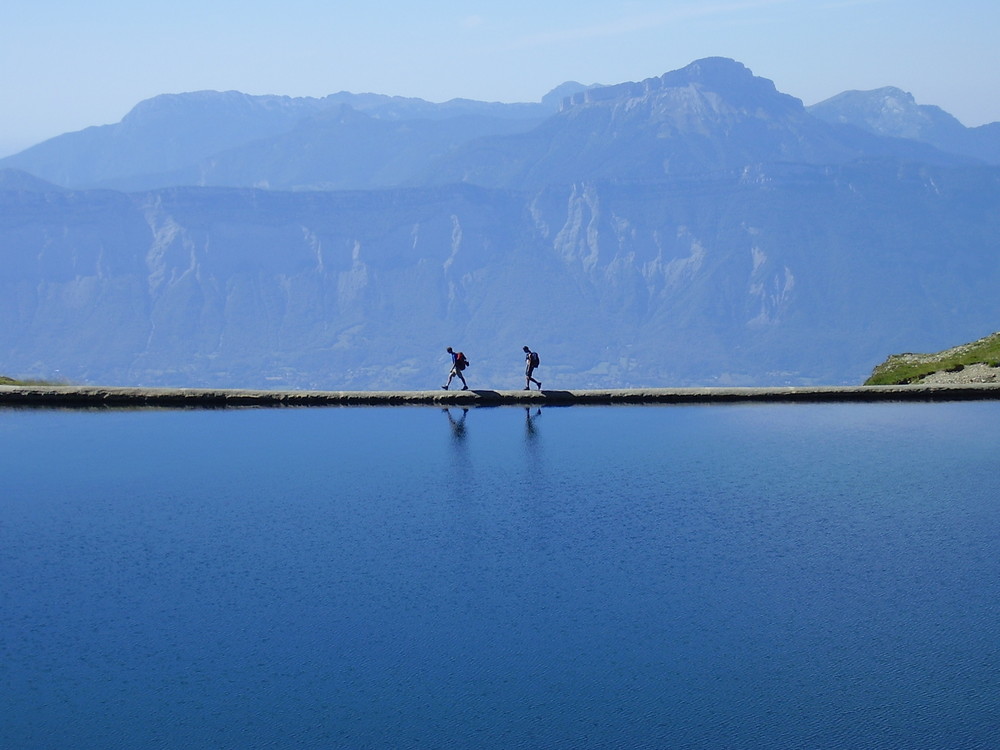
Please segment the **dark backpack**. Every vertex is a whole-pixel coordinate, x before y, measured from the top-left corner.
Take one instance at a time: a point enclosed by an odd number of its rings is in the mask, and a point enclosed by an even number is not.
[[[456,359],[455,363],[458,370],[463,370],[470,365],[469,361],[466,357],[462,351],[456,354]]]
[[[540,358],[537,352],[531,352],[529,361],[532,367],[538,367],[540,364]]]

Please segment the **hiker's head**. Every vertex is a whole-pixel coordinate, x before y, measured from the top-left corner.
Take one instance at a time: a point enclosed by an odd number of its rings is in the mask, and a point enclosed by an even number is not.
[[[449,353],[453,353],[453,351],[452,347],[448,346],[446,350]]]
[[[530,350],[528,346],[524,346],[523,349],[524,352],[529,352]]]

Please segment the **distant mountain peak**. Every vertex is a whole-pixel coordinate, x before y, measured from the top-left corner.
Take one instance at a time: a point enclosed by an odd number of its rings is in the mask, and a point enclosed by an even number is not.
[[[550,106],[556,110],[561,102],[575,94],[594,88],[600,88],[604,86],[603,84],[597,84],[585,85],[575,81],[566,81],[553,89],[543,96],[541,101],[545,105]]]
[[[893,86],[888,86],[866,91],[854,90],[846,91],[808,108],[811,114],[829,122],[853,125],[879,135],[919,140],[942,145],[947,138],[960,135],[965,129],[958,120],[938,107],[931,105],[919,105],[911,93]]]
[[[778,91],[771,80],[755,76],[750,69],[733,59],[721,57],[709,57],[694,61],[683,68],[637,82],[628,82],[610,86],[596,87],[574,93],[563,100],[563,109],[581,105],[655,95],[678,89],[693,89],[703,93],[713,93],[734,107],[742,108],[775,107],[788,111],[803,109],[802,102],[796,98]]]
[[[308,97],[293,97],[278,95],[253,95],[233,90],[224,91],[201,90],[190,92],[161,94],[139,102],[122,119],[121,124],[129,125],[137,121],[164,120],[181,121],[200,116],[211,118],[219,117],[220,113],[239,111],[246,113],[264,112],[293,109],[308,110],[317,106],[321,101]]]
[[[902,104],[909,106],[917,106],[916,101],[912,93],[903,90],[894,86],[886,86],[869,92],[872,94],[881,97],[886,101],[897,101]]]
[[[734,84],[745,85],[754,80],[766,81],[771,90],[775,90],[773,83],[766,79],[757,79],[749,68],[737,61],[730,58],[720,57],[707,57],[695,61],[682,68],[664,74],[661,78],[667,85],[682,85],[695,83],[715,87],[726,87]]]

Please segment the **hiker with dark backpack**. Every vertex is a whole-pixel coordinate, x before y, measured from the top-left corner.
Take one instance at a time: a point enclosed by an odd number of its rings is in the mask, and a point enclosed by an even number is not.
[[[525,353],[525,370],[526,384],[523,390],[530,390],[530,383],[534,382],[540,392],[541,389],[541,382],[533,378],[533,373],[540,363],[539,353],[531,351],[528,346],[524,346],[523,350]]]
[[[449,346],[446,351],[452,356],[452,367],[446,384],[441,387],[445,390],[448,390],[452,379],[457,376],[462,381],[463,385],[462,390],[468,390],[468,386],[462,372],[470,364],[463,352],[456,352]]]

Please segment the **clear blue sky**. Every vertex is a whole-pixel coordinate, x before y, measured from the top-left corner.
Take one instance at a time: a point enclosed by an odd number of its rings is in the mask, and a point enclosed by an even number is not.
[[[0,19],[0,99],[3,103],[0,154],[6,154],[61,133],[120,120],[138,101],[160,94],[208,89],[318,97],[341,90],[413,96],[439,102],[456,97],[496,101],[536,101],[561,82],[614,83],[660,75],[704,56],[730,56],[809,105],[845,90],[897,86],[911,92],[920,104],[937,104],[969,126],[1000,120],[1000,2],[989,0],[608,0],[405,1],[284,0],[277,2],[218,0],[177,0],[153,3],[143,0],[5,0]]]

